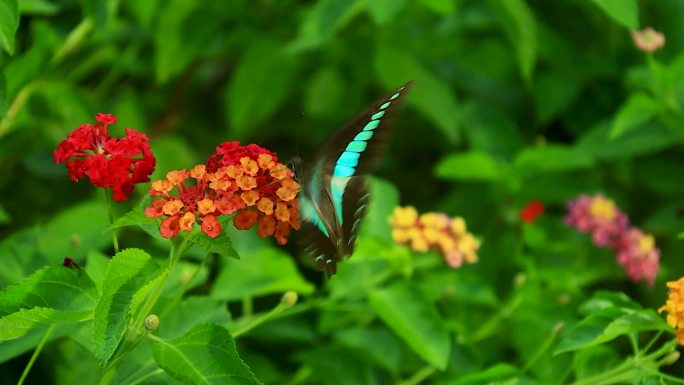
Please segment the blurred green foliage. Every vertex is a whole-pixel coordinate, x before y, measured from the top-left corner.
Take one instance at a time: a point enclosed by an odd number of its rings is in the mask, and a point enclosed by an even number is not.
[[[52,152],[68,133],[100,111],[120,117],[111,134],[119,137],[126,126],[148,133],[158,163],[153,179],[163,178],[166,172],[203,163],[219,143],[230,140],[259,144],[277,152],[282,160],[310,157],[329,134],[384,93],[410,80],[417,81],[395,123],[390,145],[372,183],[372,202],[354,258],[341,264],[339,275],[325,285],[295,247],[279,249],[252,234],[228,230],[240,260],[229,260],[230,242],[204,267],[200,248],[190,249],[187,263],[178,267],[167,295],[190,281],[191,295],[170,307],[159,333],[171,346],[143,344],[121,365],[113,384],[196,382],[203,376],[185,378],[173,352],[192,348],[197,341],[233,344],[251,370],[236,364],[235,370],[269,384],[414,384],[559,383],[585,379],[616,367],[631,351],[626,339],[604,344],[632,332],[664,329],[653,311],[665,301],[664,282],[682,276],[682,209],[684,205],[684,111],[684,1],[674,0],[320,0],[314,1],[0,0],[0,184],[0,286],[5,287],[37,272],[61,274],[53,265],[68,255],[83,265],[100,293],[115,290],[101,282],[117,268],[105,259],[113,255],[101,193],[85,182],[72,184],[63,166],[52,163]],[[661,272],[654,288],[631,283],[609,254],[563,224],[564,203],[579,194],[599,191],[614,199],[636,225],[653,234],[662,252]],[[452,271],[433,254],[421,255],[392,244],[387,216],[399,203],[465,217],[470,230],[483,240],[479,264]],[[58,323],[29,378],[36,383],[71,384],[97,378],[99,352],[92,350],[92,322],[73,324],[58,303],[34,317]],[[1,384],[15,382],[48,326],[36,320],[22,339],[9,338],[14,329],[0,330]],[[241,333],[252,312],[268,312],[286,289],[307,297],[292,310]],[[169,245],[138,230],[124,231],[123,246],[145,248],[144,258],[164,261]],[[649,26],[664,33],[667,44],[653,55],[637,50],[629,32]],[[533,226],[521,226],[518,210],[533,198],[544,202],[548,212]],[[116,346],[106,343],[109,326],[96,326],[98,340],[110,355]],[[579,309],[599,289],[628,293],[636,302],[603,292]],[[24,280],[12,290],[24,296],[34,288]],[[238,336],[207,326],[203,322],[221,323]],[[118,205],[116,217],[125,215],[135,204]],[[606,306],[598,314],[585,312],[598,302]],[[22,317],[8,306],[0,316]],[[656,379],[640,371],[634,381]],[[615,320],[628,324],[624,329],[613,330]],[[149,186],[139,186],[136,197],[142,197]],[[135,275],[137,291],[146,277]]]

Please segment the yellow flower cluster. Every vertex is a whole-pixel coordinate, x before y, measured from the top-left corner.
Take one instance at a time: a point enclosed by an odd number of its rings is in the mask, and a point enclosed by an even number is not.
[[[683,277],[676,281],[671,281],[666,284],[669,289],[668,298],[665,305],[658,310],[659,313],[666,311],[667,313],[667,323],[672,327],[676,329],[676,337],[679,343],[680,344],[684,345],[684,277]]]
[[[472,234],[468,232],[463,218],[459,217],[450,218],[446,214],[438,213],[426,213],[419,216],[417,211],[414,207],[409,206],[405,207],[396,207],[389,221],[392,226],[392,236],[396,243],[409,245],[414,251],[424,252],[430,249],[436,249],[442,254],[447,264],[454,268],[460,267],[464,262],[469,263],[477,262],[478,258],[477,251],[479,247],[479,243]]]

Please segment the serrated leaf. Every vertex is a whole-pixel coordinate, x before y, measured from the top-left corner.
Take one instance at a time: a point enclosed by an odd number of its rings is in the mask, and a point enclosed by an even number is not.
[[[254,128],[269,118],[284,101],[289,91],[291,83],[294,77],[295,65],[293,56],[287,54],[280,44],[262,43],[253,46],[242,56],[225,91],[226,109],[226,118],[230,123],[232,135],[243,138]]]
[[[610,133],[611,138],[617,138],[630,131],[646,123],[653,118],[657,114],[661,107],[660,102],[647,94],[639,92],[631,95],[628,100],[624,103],[616,114]]]
[[[451,339],[435,307],[425,296],[422,292],[409,281],[402,281],[385,288],[372,290],[369,294],[369,300],[372,307],[385,324],[402,339],[423,359],[435,367],[444,370],[448,363],[451,347]]]
[[[572,351],[598,345],[612,340],[620,336],[639,331],[661,331],[673,333],[673,329],[652,309],[644,309],[638,304],[622,293],[602,292],[597,293],[594,297],[582,305],[581,312],[588,315],[565,334],[554,354]]]
[[[536,63],[538,42],[537,41],[537,27],[533,12],[529,7],[524,0],[490,0],[489,3],[500,21],[509,40],[514,47],[523,79],[528,83],[531,83],[533,71]]]
[[[19,23],[19,12],[17,0],[0,0],[0,42],[7,53],[8,52],[11,56],[14,52],[15,44],[14,39]]]
[[[494,181],[502,178],[501,166],[487,153],[480,151],[470,151],[468,152],[448,155],[442,159],[440,161],[435,168],[435,175],[440,178],[451,180],[471,180]]]
[[[76,270],[72,270],[60,265],[54,265],[42,269],[23,280],[8,287],[0,293],[0,341],[21,337],[33,329],[48,323],[65,323],[80,322],[92,318],[96,305],[97,291],[93,282],[84,274]]]
[[[137,226],[154,238],[158,239],[162,239],[159,229],[159,220],[156,218],[150,218],[144,215],[144,207],[137,207],[115,220],[112,224],[108,226],[108,230],[130,226]]]
[[[428,70],[413,56],[402,50],[381,46],[375,51],[374,62],[375,72],[386,88],[392,89],[405,82],[413,79],[417,81],[406,102],[414,106],[440,129],[446,138],[453,142],[459,141],[459,107],[456,98],[448,86]]]
[[[116,254],[108,263],[101,295],[95,313],[95,318],[93,328],[93,339],[95,353],[101,365],[104,365],[114,352],[125,332],[131,316],[130,312],[134,295],[141,287],[146,284],[150,275],[158,269],[157,265],[145,251],[138,249],[126,249]]]
[[[170,375],[183,383],[208,385],[215,384],[260,384],[249,368],[238,355],[233,338],[225,328],[214,324],[205,324],[197,326],[181,337],[170,341],[160,341],[153,347],[153,356],[158,365]]]
[[[191,233],[187,235],[193,243],[195,243],[205,251],[209,253],[215,253],[225,258],[232,259],[240,259],[239,255],[233,246],[230,238],[224,230],[216,238],[211,238],[196,228]],[[224,226],[228,223],[226,220],[222,220],[222,226]]]
[[[636,0],[593,0],[593,2],[607,14],[612,19],[622,25],[631,30],[635,30],[639,28],[638,11],[638,5]]]
[[[230,259],[225,261],[226,265],[222,270],[215,283],[212,290],[212,298],[224,300],[235,300],[247,297],[253,297],[276,293],[281,293],[292,290],[302,294],[311,294],[315,288],[301,276],[290,256],[274,248],[265,248],[258,251],[251,253],[240,260]]]

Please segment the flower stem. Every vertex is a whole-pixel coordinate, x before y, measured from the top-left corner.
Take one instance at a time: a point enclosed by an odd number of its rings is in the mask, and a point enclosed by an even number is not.
[[[281,313],[289,307],[284,304],[280,303],[269,312],[258,317],[252,319],[251,321],[244,325],[234,332],[232,334],[235,339],[272,318],[277,315]]]
[[[412,375],[411,377],[399,383],[399,385],[416,385],[420,383],[427,378],[433,374],[437,370],[433,367],[429,366],[425,366]]]
[[[34,351],[21,376],[17,384],[17,385],[21,385],[23,384],[31,369],[42,349],[46,343],[56,326],[56,324],[52,323],[45,333],[43,337]]]
[[[113,209],[114,209],[113,201],[112,199],[110,190],[104,188],[105,198],[107,203],[108,209],[109,222],[110,226],[113,225],[114,221]],[[115,254],[119,252],[118,238],[117,237],[116,229],[112,228],[111,227],[112,241],[115,253]]]

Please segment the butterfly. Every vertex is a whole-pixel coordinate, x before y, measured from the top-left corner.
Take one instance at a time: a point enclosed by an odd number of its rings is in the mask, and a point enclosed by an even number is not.
[[[364,215],[369,195],[367,186],[363,176],[377,161],[389,133],[390,122],[413,83],[411,80],[387,96],[378,100],[370,107],[356,116],[330,136],[318,152],[302,179],[303,192],[300,196],[300,210],[303,221],[301,230],[306,251],[313,256],[317,269],[325,271],[328,277],[335,275],[338,263],[352,254],[359,226]]]

